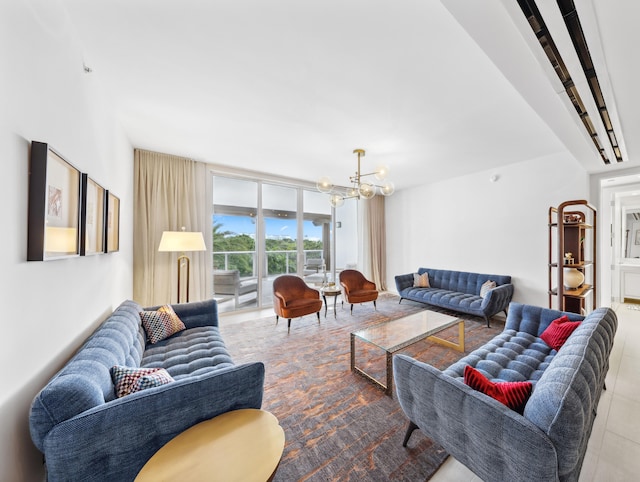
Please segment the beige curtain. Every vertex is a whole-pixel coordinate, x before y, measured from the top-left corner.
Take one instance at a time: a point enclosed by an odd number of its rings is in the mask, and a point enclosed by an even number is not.
[[[377,195],[369,200],[365,200],[360,202],[362,209],[362,258],[363,272],[370,280],[374,282],[379,290],[386,291],[386,247],[385,200],[384,196]]]
[[[137,149],[134,153],[134,244],[133,248],[134,276],[134,299],[144,306],[177,302],[177,279],[178,273],[177,256],[181,253],[157,252],[163,231],[179,231],[183,227],[188,231],[199,231],[203,233],[206,245],[210,248],[210,225],[206,219],[207,206],[206,201],[206,164],[185,158]],[[207,298],[207,264],[211,257],[209,251],[186,253],[190,260],[189,301],[197,301]],[[181,288],[184,293],[186,270],[182,269]]]

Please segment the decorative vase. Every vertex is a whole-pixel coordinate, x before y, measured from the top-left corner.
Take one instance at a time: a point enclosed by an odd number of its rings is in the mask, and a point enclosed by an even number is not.
[[[564,270],[564,285],[566,289],[575,289],[582,285],[585,278],[582,272],[575,268],[569,268]]]

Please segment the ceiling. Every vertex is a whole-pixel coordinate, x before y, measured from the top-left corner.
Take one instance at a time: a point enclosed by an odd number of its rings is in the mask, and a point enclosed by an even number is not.
[[[639,66],[630,46],[638,45],[640,35],[633,22],[640,17],[640,3],[627,0],[575,0],[626,162],[604,166],[520,10],[514,0],[340,0],[307,1],[215,0],[57,0],[68,15],[67,22],[82,46],[89,77],[104,90],[133,146],[205,161],[313,181],[328,173],[337,184],[346,184],[356,165],[355,148],[364,148],[363,172],[385,163],[398,189],[500,167],[527,160],[570,153],[592,174],[638,166],[640,111],[633,90]],[[579,63],[571,55],[571,45],[554,0],[537,0],[571,70]],[[578,71],[573,77],[578,85],[582,79]]]

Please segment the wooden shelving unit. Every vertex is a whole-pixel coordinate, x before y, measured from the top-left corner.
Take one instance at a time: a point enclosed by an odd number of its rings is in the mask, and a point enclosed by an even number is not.
[[[556,207],[550,206],[548,228],[549,233],[548,268],[548,283],[549,307],[566,311],[585,314],[596,308],[597,298],[596,281],[597,277],[596,252],[597,254],[596,237],[597,215],[594,207],[584,200],[574,200],[565,202]],[[565,285],[565,269],[574,268],[584,274],[584,281],[578,288],[570,288]],[[566,253],[571,253],[571,258],[566,257]]]

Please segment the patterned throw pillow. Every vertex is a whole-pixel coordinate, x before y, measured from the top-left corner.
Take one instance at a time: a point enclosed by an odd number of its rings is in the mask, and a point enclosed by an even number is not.
[[[421,275],[417,274],[419,273],[414,273],[414,287],[430,287],[429,281],[428,272],[426,272]]]
[[[489,280],[488,280],[481,286],[480,295],[483,299],[484,298],[490,290],[494,289],[497,285],[495,281]]]
[[[116,396],[119,398],[132,393],[146,389],[167,384],[174,381],[174,380],[164,368],[133,368],[115,365],[111,368],[110,372],[115,388]]]
[[[149,339],[150,343],[154,344],[178,332],[186,329],[185,325],[176,314],[170,305],[164,305],[156,311],[144,311],[140,312],[142,323]]]
[[[522,414],[525,406],[532,392],[532,384],[530,381],[520,382],[493,382],[488,379],[480,372],[471,366],[467,365],[464,370],[464,383],[472,388],[485,394],[497,400],[518,413]]]
[[[557,319],[553,320],[550,324],[540,336],[541,339],[549,346],[557,351],[561,348],[571,334],[579,325],[580,321],[571,322],[567,316],[568,315],[564,315]]]

